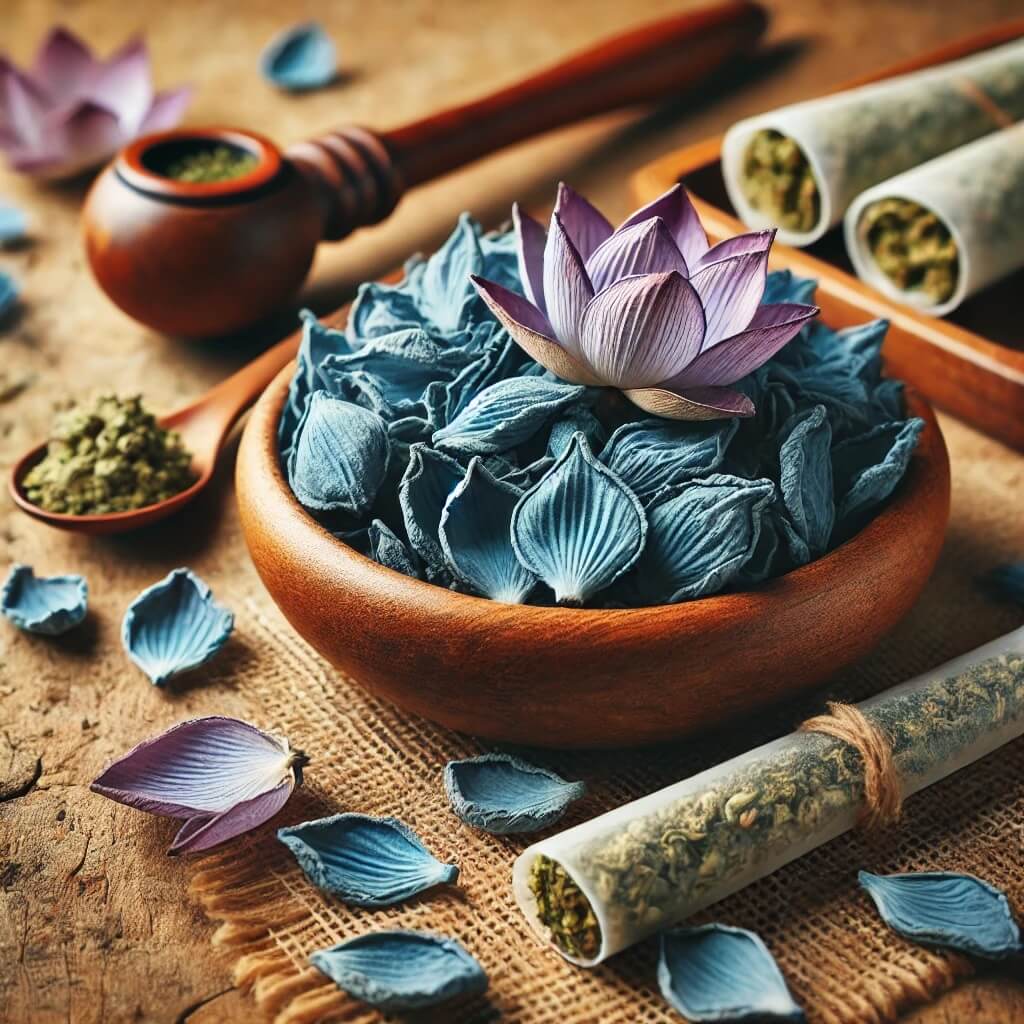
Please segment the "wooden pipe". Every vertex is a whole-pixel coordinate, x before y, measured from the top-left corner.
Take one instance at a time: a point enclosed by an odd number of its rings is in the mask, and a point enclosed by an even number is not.
[[[355,229],[385,219],[406,190],[510,144],[569,123],[621,107],[654,101],[699,83],[730,58],[750,48],[766,26],[764,10],[749,0],[731,0],[661,20],[600,44],[526,80],[484,98],[386,132],[348,126],[282,151],[257,133],[229,128],[188,128],[141,137],[130,144],[98,178],[84,203],[83,227],[87,256],[98,282],[115,304],[138,321],[166,333],[198,337],[223,334],[258,320],[289,300],[305,278],[319,240],[339,240]],[[162,170],[176,157],[220,144],[255,157],[254,169],[231,180],[208,183],[185,182],[168,177]]]

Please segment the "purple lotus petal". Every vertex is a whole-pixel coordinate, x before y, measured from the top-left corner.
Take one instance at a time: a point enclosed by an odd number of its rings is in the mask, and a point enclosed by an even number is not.
[[[133,133],[138,130],[153,103],[154,93],[151,78],[149,57],[145,43],[141,37],[135,37],[102,66],[88,88],[88,96],[99,105],[117,114],[123,131]]]
[[[252,830],[269,820],[281,810],[287,802],[294,788],[294,781],[288,780],[270,790],[241,803],[218,815],[204,815],[191,818],[180,829],[168,851],[172,855],[205,850]]]
[[[117,115],[92,101],[84,100],[68,116],[62,125],[53,129],[52,136],[65,156],[62,165],[53,169],[56,176],[67,177],[93,166],[102,161],[119,147],[123,138]]]
[[[612,226],[596,208],[569,186],[560,181],[554,211],[558,216],[565,231],[582,260],[586,261],[599,245],[612,234]]]
[[[577,358],[580,351],[579,336],[580,319],[587,304],[593,298],[594,292],[585,270],[582,259],[562,225],[559,214],[555,212],[552,216],[544,253],[544,293],[547,318],[560,345]]]
[[[47,112],[47,104],[25,76],[15,69],[7,69],[0,78],[0,104],[5,134],[11,138],[20,146],[32,146],[39,142],[42,122]]]
[[[755,411],[754,403],[746,395],[726,387],[702,387],[687,389],[684,395],[662,388],[627,389],[622,393],[629,401],[650,414],[669,419],[697,421],[752,416]]]
[[[541,313],[524,298],[495,282],[471,275],[470,280],[488,307],[517,343],[529,356],[562,379],[573,384],[599,385],[603,382],[580,360],[571,355],[553,339],[551,327]]]
[[[759,367],[774,355],[799,332],[802,327],[817,314],[818,308],[799,304],[783,303],[759,306],[748,328],[706,349],[680,373],[663,382],[662,386],[673,391],[684,390],[695,386],[732,384]]]
[[[596,249],[586,262],[586,270],[595,292],[599,293],[617,280],[630,276],[676,271],[686,277],[688,273],[685,261],[664,220],[658,216],[615,232]]]
[[[147,134],[170,129],[179,123],[193,95],[193,88],[186,86],[157,93],[138,130],[138,134]]]
[[[731,257],[748,253],[767,252],[773,244],[776,234],[776,229],[745,233],[725,239],[710,248],[700,260],[696,267],[691,268],[694,273],[714,263]]]
[[[58,26],[53,29],[40,47],[34,62],[33,71],[34,80],[43,87],[52,105],[62,105],[82,96],[96,74],[99,65],[87,47],[72,33],[64,27]]]
[[[586,308],[581,325],[581,340],[584,356],[600,378],[608,384],[622,388],[643,388],[652,386],[680,371],[700,352],[705,330],[704,314],[697,291],[679,272],[672,272],[624,278],[599,294]]]
[[[89,788],[106,797],[150,813],[187,818],[205,814],[219,814],[293,779],[298,759],[285,742],[239,720],[216,716],[182,722],[156,737],[144,741],[109,766]]]
[[[761,301],[767,278],[767,252],[753,252],[730,257],[716,262],[694,273],[690,279],[700,296],[707,320],[707,328],[704,347],[709,348],[721,340],[744,330],[751,321]]]
[[[620,226],[619,231],[653,217],[660,217],[665,221],[688,267],[694,267],[708,249],[707,237],[690,199],[682,185],[677,184],[662,195],[637,211]]]
[[[543,275],[546,235],[542,226],[515,203],[512,211],[517,240],[517,249],[519,273],[526,296],[541,312],[546,312],[543,288]]]

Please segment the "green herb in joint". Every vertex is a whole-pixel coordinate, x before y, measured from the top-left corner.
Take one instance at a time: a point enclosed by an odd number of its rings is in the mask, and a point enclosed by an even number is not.
[[[532,865],[529,881],[529,887],[536,901],[538,919],[550,932],[552,940],[565,953],[581,959],[591,959],[597,956],[601,946],[600,927],[588,900],[560,864],[547,857],[538,856]]]
[[[746,151],[741,182],[744,194],[753,207],[763,213],[778,225],[791,230],[805,232],[813,229],[820,219],[820,195],[817,183],[806,155],[794,140],[774,130],[759,130],[753,137]]]
[[[959,273],[959,259],[957,246],[946,224],[932,211],[914,201],[898,198],[884,198],[867,206],[860,218],[858,228],[876,266],[902,291],[918,291],[935,303],[946,302],[956,290]]]
[[[105,394],[86,407],[74,406],[58,414],[47,447],[46,456],[26,474],[22,484],[28,501],[50,512],[83,516],[115,513],[148,506],[173,496],[190,486],[196,478],[191,469],[191,457],[177,434],[160,427],[153,416],[143,408],[140,396],[123,399]]]
[[[209,183],[232,180],[250,173],[256,166],[258,161],[253,155],[243,150],[225,145],[197,149],[170,162],[163,171],[166,177],[183,182],[196,183]]]

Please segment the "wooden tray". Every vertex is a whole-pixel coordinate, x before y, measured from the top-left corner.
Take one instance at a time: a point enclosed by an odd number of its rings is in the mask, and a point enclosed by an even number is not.
[[[833,324],[848,324],[880,317],[892,322],[883,350],[887,372],[912,384],[937,405],[1016,449],[1024,450],[1024,315],[1021,311],[1021,296],[1024,292],[1024,272],[1020,272],[973,297],[947,318],[936,318],[890,300],[855,276],[844,248],[840,226],[813,245],[802,250],[778,244],[773,247],[771,266],[818,280],[817,300],[825,320]],[[681,180],[689,190],[712,242],[748,229],[738,220],[726,194],[720,164],[721,136],[673,152],[642,168],[632,178],[633,193],[640,202],[647,203]],[[839,87],[848,88],[956,59],[1024,35],[1024,19],[1018,19]]]

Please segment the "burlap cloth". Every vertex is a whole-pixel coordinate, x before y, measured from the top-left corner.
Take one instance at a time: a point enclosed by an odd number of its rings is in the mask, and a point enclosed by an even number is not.
[[[512,900],[509,881],[511,862],[531,837],[494,837],[461,824],[448,808],[441,783],[445,761],[485,750],[480,744],[374,700],[322,662],[287,626],[267,599],[238,609],[238,626],[248,655],[231,669],[250,698],[252,720],[286,735],[312,757],[306,783],[275,823],[275,827],[344,810],[398,816],[419,833],[436,856],[461,866],[459,887],[441,889],[393,909],[361,910],[319,893],[304,877],[271,828],[197,862],[191,888],[209,916],[221,922],[214,944],[237,950],[236,979],[279,1024],[318,1021],[373,1021],[381,1017],[348,997],[308,964],[309,953],[368,931],[393,927],[433,930],[458,937],[485,967],[491,981],[487,996],[444,1008],[428,1019],[452,1022],[506,1021],[559,1024],[678,1021],[656,990],[654,943],[647,942],[595,970],[576,969],[536,942]],[[1018,741],[908,801],[902,826],[871,836],[853,834],[840,838],[709,910],[701,917],[757,930],[774,954],[810,1022],[885,1022],[933,997],[973,970],[967,959],[927,951],[890,933],[856,884],[856,871],[947,870],[971,872],[1005,888],[1018,908],[1024,906],[1024,742]],[[530,751],[535,760],[590,785],[590,793],[558,828],[583,820],[789,730],[831,698],[859,700],[1020,624],[1020,611],[994,602],[977,583],[977,575],[996,556],[1024,555],[1024,523],[1020,500],[1023,459],[947,418],[943,424],[954,459],[954,510],[946,550],[927,592],[906,621],[864,663],[832,680],[824,690],[720,732],[652,750],[572,754]]]

